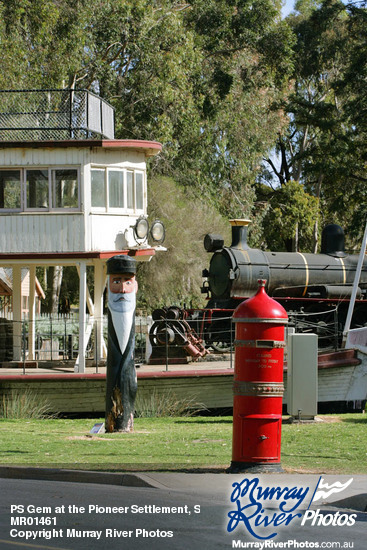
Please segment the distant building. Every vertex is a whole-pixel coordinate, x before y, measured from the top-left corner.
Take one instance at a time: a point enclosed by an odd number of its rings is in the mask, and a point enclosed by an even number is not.
[[[0,295],[3,299],[0,303],[0,317],[13,311],[12,297],[13,293],[13,276],[11,268],[4,268],[0,267]],[[22,318],[29,316],[30,280],[29,270],[24,267],[21,271],[21,278],[22,300],[21,306],[22,308]],[[37,277],[35,279],[35,288],[36,292],[35,297],[35,313],[40,314],[41,310],[41,301],[45,299],[45,294]]]

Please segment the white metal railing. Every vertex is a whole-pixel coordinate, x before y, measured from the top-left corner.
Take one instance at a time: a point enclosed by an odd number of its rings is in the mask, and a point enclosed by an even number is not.
[[[114,139],[114,108],[101,98],[88,90],[78,89],[44,89],[42,90],[0,90],[0,141],[38,141],[76,139],[97,139],[103,137],[109,139]]]

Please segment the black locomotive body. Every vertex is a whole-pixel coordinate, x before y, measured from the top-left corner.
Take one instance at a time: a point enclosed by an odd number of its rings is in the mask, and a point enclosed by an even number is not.
[[[225,247],[219,235],[206,235],[204,245],[207,251],[213,253],[208,270],[203,271],[204,283],[201,291],[208,294],[207,309],[211,311],[211,328],[207,327],[205,339],[207,345],[213,344],[217,348],[219,340],[225,345],[229,344],[232,337],[225,316],[222,312],[234,310],[240,302],[256,293],[259,279],[266,279],[266,292],[279,301],[289,313],[291,320],[299,331],[312,331],[320,334],[320,347],[335,347],[339,344],[346,317],[352,291],[358,256],[346,254],[344,250],[344,232],[340,226],[332,224],[323,229],[321,254],[293,252],[270,252],[249,248],[247,241],[248,220],[231,220],[232,228],[232,245]],[[367,321],[367,301],[364,301],[367,291],[367,262],[365,261],[362,270],[358,288],[356,305],[351,326],[364,326]]]

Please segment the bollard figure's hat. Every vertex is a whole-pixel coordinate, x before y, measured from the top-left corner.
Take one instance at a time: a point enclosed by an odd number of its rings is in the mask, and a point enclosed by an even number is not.
[[[125,273],[136,274],[136,265],[137,263],[135,259],[129,256],[125,255],[117,255],[112,257],[106,262],[107,266],[107,274],[116,274]]]

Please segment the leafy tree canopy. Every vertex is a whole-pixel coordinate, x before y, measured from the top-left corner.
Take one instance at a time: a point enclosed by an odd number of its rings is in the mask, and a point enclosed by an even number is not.
[[[279,251],[286,250],[291,251],[298,248],[304,251],[311,252],[313,233],[314,221],[318,216],[318,200],[314,197],[306,192],[303,186],[298,182],[291,180],[283,185],[280,189],[275,192],[270,192],[269,187],[265,188],[265,192],[268,196],[268,209],[264,219],[264,224],[268,229],[266,233],[267,237],[266,245],[270,250]]]
[[[151,218],[159,218],[166,226],[166,239],[163,245],[167,248],[167,252],[158,253],[149,264],[142,263],[139,267],[139,283],[138,306],[149,310],[166,305],[174,305],[192,307],[204,307],[205,301],[200,291],[202,280],[201,274],[203,269],[208,266],[209,256],[204,249],[203,242],[205,234],[210,232],[222,235],[228,245],[230,244],[231,225],[212,207],[198,201],[191,190],[185,190],[171,179],[166,177],[157,176],[150,181],[150,201],[149,214]]]
[[[260,181],[283,185],[292,180],[302,182],[307,192],[315,196],[320,202],[320,216],[314,220],[315,247],[317,243],[318,221],[323,225],[331,221],[339,221],[346,229],[347,235],[358,234],[364,228],[361,224],[361,213],[365,210],[363,185],[366,181],[366,153],[362,145],[365,140],[365,119],[364,115],[366,96],[362,83],[366,65],[365,55],[366,39],[366,2],[360,1],[345,3],[340,0],[301,0],[296,3],[296,12],[287,19],[295,34],[293,87],[283,107],[289,116],[289,126],[279,133],[275,154],[268,156]]]

